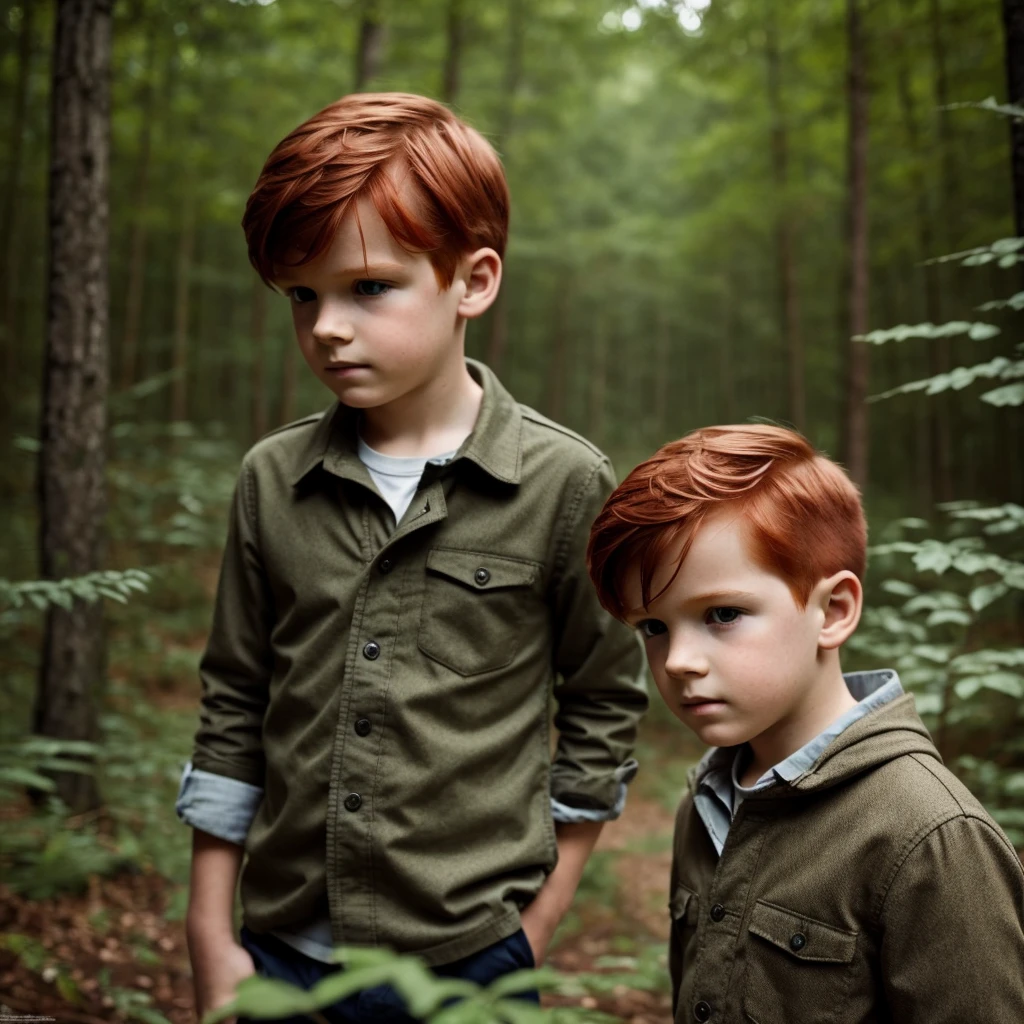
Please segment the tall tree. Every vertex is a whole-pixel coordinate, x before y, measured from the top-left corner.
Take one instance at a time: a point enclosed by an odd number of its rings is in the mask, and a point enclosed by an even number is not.
[[[505,65],[502,90],[493,142],[496,149],[507,165],[507,148],[514,121],[516,98],[522,83],[524,63],[524,47],[526,20],[525,0],[507,0],[506,41]],[[491,312],[486,360],[495,372],[500,372],[508,338],[508,287],[500,292]]]
[[[777,16],[779,0],[764,0],[766,16],[765,30],[768,91],[771,119],[771,146],[773,174],[777,198],[775,231],[781,332],[786,344],[788,417],[797,429],[804,430],[806,414],[805,406],[804,357],[791,205],[788,201],[789,191],[789,141],[786,114],[783,101],[781,59],[779,50]]]
[[[846,0],[848,60],[847,85],[848,134],[847,142],[848,330],[850,338],[845,341],[846,370],[843,430],[843,458],[852,480],[863,489],[867,486],[869,445],[867,402],[869,371],[869,345],[851,340],[853,336],[865,334],[868,328],[869,290],[868,203],[868,129],[869,107],[865,41],[860,0]]]
[[[1003,0],[1003,15],[1005,34],[1006,69],[1009,103],[1024,107],[1024,0]],[[1015,230],[1018,237],[1024,237],[1024,120],[1013,119],[1010,126]]]
[[[172,366],[173,376],[171,403],[171,419],[176,422],[188,419],[188,390],[191,278],[196,226],[194,186],[189,181],[186,185],[178,243],[175,276],[174,328],[172,355]]]
[[[108,232],[112,0],[61,0],[57,3],[52,77],[49,209],[49,274],[39,469],[41,570],[47,580],[82,575],[101,568],[104,548],[106,403],[108,380]],[[47,613],[34,716],[34,730],[46,736],[68,739],[96,739],[98,728],[98,698],[105,658],[102,604],[76,600],[70,609],[51,607]],[[98,805],[98,789],[92,775],[61,773],[57,779],[58,795],[76,812]]]
[[[266,335],[267,287],[259,277],[254,275],[250,307],[250,327],[249,332],[251,367],[251,433],[254,441],[260,438],[267,432],[266,360],[267,356]]]
[[[377,0],[362,0],[355,63],[353,92],[364,91],[369,83],[380,73],[386,36],[386,26],[381,18]]]
[[[442,75],[441,98],[446,104],[453,105],[457,103],[461,82],[462,51],[465,31],[465,21],[464,0],[448,0],[446,19],[446,42],[445,57]]]
[[[155,84],[155,57],[157,30],[157,19],[151,15],[147,26],[140,107],[141,123],[131,207],[133,218],[129,254],[128,275],[123,333],[120,350],[119,383],[122,388],[129,388],[138,379],[138,350],[146,271],[146,255],[148,236],[146,210],[149,186],[154,114],[157,91]]]
[[[12,384],[16,375],[19,346],[16,342],[16,319],[14,314],[20,258],[19,249],[20,232],[16,228],[17,199],[22,172],[28,93],[33,51],[33,31],[36,5],[32,3],[22,4],[18,41],[17,77],[12,97],[8,166],[0,203],[0,336],[6,353],[5,368],[8,383]]]

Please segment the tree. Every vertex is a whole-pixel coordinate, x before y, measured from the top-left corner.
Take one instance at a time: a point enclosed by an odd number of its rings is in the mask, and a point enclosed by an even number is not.
[[[868,165],[868,92],[865,47],[860,0],[847,0],[848,77],[847,82],[848,125],[847,158],[848,310],[850,337],[866,334],[868,326],[869,272],[867,183]],[[851,478],[862,489],[866,487],[868,478],[868,346],[847,340],[847,350],[843,444],[844,461]]]
[[[766,0],[766,49],[768,92],[771,114],[771,144],[773,173],[777,196],[776,222],[775,227],[781,334],[785,341],[788,374],[787,389],[789,419],[797,429],[803,430],[806,416],[805,403],[804,360],[791,208],[788,201],[789,183],[789,143],[781,80],[781,58],[779,50],[777,18],[777,0]]]
[[[108,206],[112,0],[61,0],[57,3],[52,78],[49,239],[49,279],[39,473],[41,570],[46,579],[79,576],[100,569],[103,558],[103,524],[106,506],[105,473],[106,402],[108,383]],[[104,670],[105,653],[101,602],[88,604],[78,599],[69,608],[51,607],[47,612],[34,718],[35,731],[54,738],[92,740],[97,735],[97,694]],[[58,794],[74,812],[96,807],[100,795],[92,775],[63,773],[57,775]]]
[[[1006,69],[1008,88],[1008,101],[1012,104],[1024,107],[1024,0],[1003,0],[1003,12],[1006,46]],[[1015,230],[1018,237],[1024,237],[1024,121],[1016,117],[1010,121]]]
[[[379,74],[382,62],[384,45],[386,40],[386,27],[380,17],[377,0],[362,0],[360,24],[355,62],[353,92],[364,91],[369,82]]]
[[[446,20],[446,44],[445,57],[442,75],[441,97],[444,102],[450,105],[456,105],[461,83],[461,71],[462,49],[465,31],[464,0],[448,0]]]

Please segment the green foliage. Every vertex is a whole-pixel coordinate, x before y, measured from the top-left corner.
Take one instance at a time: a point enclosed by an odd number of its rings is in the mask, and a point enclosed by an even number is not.
[[[555,987],[555,977],[551,971],[519,971],[501,978],[485,989],[466,980],[438,978],[416,957],[397,955],[382,949],[347,947],[336,951],[338,960],[346,965],[346,970],[326,977],[307,992],[279,980],[251,977],[240,983],[234,1001],[204,1017],[204,1024],[212,1024],[229,1016],[242,1015],[259,1020],[297,1014],[311,1014],[360,991],[382,985],[391,985],[405,1003],[410,1015],[433,1024],[543,1024],[557,1019],[587,1020],[586,1014],[562,1012],[555,1017],[514,996],[531,989]]]
[[[671,981],[667,965],[667,955],[664,943],[650,943],[645,945],[634,955],[604,956],[597,959],[593,965],[601,970],[580,973],[570,977],[559,976],[557,990],[561,995],[576,996],[610,993],[621,987],[657,992],[671,992]]]
[[[1012,104],[999,104],[993,95],[981,101],[953,103],[946,105],[945,109],[977,109],[989,111],[1014,119],[1024,119],[1024,107]]]
[[[997,240],[990,244],[935,258],[926,262],[930,265],[957,262],[966,267],[981,266],[995,262],[1000,269],[1009,269],[1024,260],[1024,238],[1010,237]]]
[[[957,367],[950,371],[919,380],[909,382],[870,397],[868,401],[877,402],[897,395],[923,391],[928,396],[951,390],[962,390],[980,379],[994,379],[1013,380],[1024,376],[1024,359],[1010,359],[1003,356],[997,356],[990,361],[968,367]],[[991,390],[980,395],[981,400],[995,406],[1024,404],[1024,385],[1015,383]]]
[[[92,603],[107,598],[124,604],[134,592],[146,592],[151,578],[148,573],[138,569],[130,569],[123,571],[108,570],[92,572],[82,576],[51,581],[45,580],[14,582],[0,578],[0,608],[5,606],[20,609],[27,604],[39,610],[44,610],[52,605],[70,610],[76,600]]]
[[[891,341],[900,342],[909,339],[932,339],[966,334],[971,340],[986,340],[1000,334],[1000,328],[986,323],[959,321],[952,321],[939,325],[928,323],[913,325],[901,325],[890,329],[872,331],[865,335],[854,335],[854,340],[878,345]]]
[[[31,736],[26,738],[0,743],[0,802],[12,799],[25,787],[52,794],[56,787],[52,779],[45,773],[68,772],[92,773],[93,769],[91,762],[100,748],[95,744],[83,741],[57,740],[39,736]]]

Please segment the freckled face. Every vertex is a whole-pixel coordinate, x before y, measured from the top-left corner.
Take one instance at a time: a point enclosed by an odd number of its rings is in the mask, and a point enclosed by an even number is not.
[[[629,622],[640,630],[658,690],[672,712],[709,746],[732,746],[749,742],[771,746],[773,738],[801,732],[801,722],[815,715],[815,684],[819,679],[818,638],[825,616],[813,600],[801,610],[784,580],[755,563],[749,554],[746,522],[727,507],[704,520],[675,580],[647,609],[643,609],[638,570],[627,570],[623,591]],[[655,595],[665,585],[675,565],[672,552],[652,582]]]
[[[427,255],[409,253],[395,240],[370,201],[358,201],[358,220],[350,210],[328,250],[302,266],[283,268],[275,283],[290,297],[295,333],[304,358],[318,378],[346,405],[357,408],[377,408],[416,394],[454,369],[462,369],[461,320],[457,311],[467,285],[458,273],[451,287],[441,291]]]

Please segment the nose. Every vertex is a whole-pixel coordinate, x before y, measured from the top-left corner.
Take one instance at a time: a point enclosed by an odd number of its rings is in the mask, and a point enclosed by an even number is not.
[[[706,675],[709,669],[707,657],[698,637],[694,631],[682,629],[672,632],[664,667],[665,673],[670,677],[681,680]]]
[[[319,307],[317,318],[312,330],[313,338],[318,344],[329,347],[338,344],[348,344],[354,339],[354,328],[351,318],[344,307],[340,303],[325,301]]]

